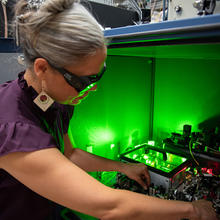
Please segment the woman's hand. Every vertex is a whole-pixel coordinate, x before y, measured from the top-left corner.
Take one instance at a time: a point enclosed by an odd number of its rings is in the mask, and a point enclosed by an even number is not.
[[[196,215],[195,219],[198,220],[196,219],[203,220],[217,220],[217,217],[213,207],[212,208],[212,203],[209,201],[201,200],[197,200],[199,201],[194,201],[192,202],[195,212]]]
[[[150,184],[150,177],[147,166],[145,164],[139,163],[124,163],[123,173],[128,177],[131,179],[135,180],[137,182],[146,190]]]

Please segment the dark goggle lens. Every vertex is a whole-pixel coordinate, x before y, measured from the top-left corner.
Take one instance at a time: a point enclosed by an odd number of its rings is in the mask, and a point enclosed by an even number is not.
[[[100,80],[106,69],[106,65],[104,62],[104,65],[100,73],[94,75],[88,76],[82,76],[80,77],[66,70],[61,68],[59,69],[57,69],[64,77],[68,84],[75,88],[78,92],[84,92],[88,90],[94,86],[96,82]]]

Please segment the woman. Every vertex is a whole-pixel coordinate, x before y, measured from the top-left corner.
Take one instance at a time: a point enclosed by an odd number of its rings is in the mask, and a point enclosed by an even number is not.
[[[16,18],[16,41],[22,46],[27,68],[25,72],[19,74],[18,79],[4,84],[0,87],[1,98],[0,103],[0,195],[0,220],[8,220],[18,218],[24,220],[29,219],[35,220],[47,219],[51,213],[52,201],[61,205],[96,217],[104,220],[113,219],[118,220],[123,219],[127,220],[156,219],[177,219],[186,218],[202,220],[212,220],[216,219],[210,203],[202,201],[191,203],[172,201],[167,201],[138,194],[124,190],[116,190],[105,186],[88,175],[85,171],[119,171],[134,179],[146,188],[150,181],[147,169],[143,164],[126,164],[102,158],[72,147],[67,132],[69,121],[73,113],[73,106],[78,104],[92,91],[96,90],[96,82],[101,79],[105,67],[106,49],[102,30],[97,22],[80,3],[73,0],[19,0],[15,8]]]

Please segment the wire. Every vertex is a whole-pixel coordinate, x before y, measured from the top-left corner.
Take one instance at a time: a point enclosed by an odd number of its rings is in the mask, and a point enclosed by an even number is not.
[[[139,19],[138,24],[140,24],[142,20],[142,12],[138,4],[135,0],[129,0],[129,2],[133,9],[137,12]]]
[[[151,10],[151,18],[153,16],[155,8],[156,8],[157,2],[156,0],[154,2],[154,4]]]
[[[189,147],[190,153],[193,159],[196,163],[199,167],[199,164],[197,160],[195,158],[192,151],[192,138],[189,143]]]
[[[209,147],[207,147],[207,148],[219,153],[219,151],[213,148]]]

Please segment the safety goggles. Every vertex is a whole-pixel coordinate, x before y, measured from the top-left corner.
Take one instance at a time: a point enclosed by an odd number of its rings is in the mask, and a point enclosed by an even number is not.
[[[70,72],[62,68],[56,68],[64,77],[64,78],[69,85],[73,87],[81,94],[82,94],[90,89],[96,85],[96,82],[100,80],[104,73],[106,69],[106,63],[104,63],[102,70],[97,74],[92,75],[88,76],[78,76],[73,73]]]

